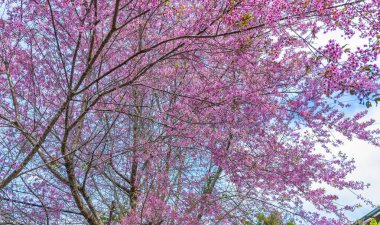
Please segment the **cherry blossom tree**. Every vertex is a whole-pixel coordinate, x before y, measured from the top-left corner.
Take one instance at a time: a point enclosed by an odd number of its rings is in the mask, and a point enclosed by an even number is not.
[[[370,128],[374,121],[363,121],[365,110],[351,117],[345,113],[348,107],[341,99],[349,93],[369,108],[379,101],[379,69],[376,62],[380,49],[380,0],[210,0],[1,0],[0,45],[0,221],[18,224],[52,224],[73,223],[108,224],[255,224],[258,215],[278,211],[302,224],[349,224],[344,212],[357,206],[336,204],[337,196],[327,193],[320,184],[353,191],[365,188],[363,182],[347,180],[346,176],[355,168],[353,160],[335,150],[343,142],[332,135],[336,131],[349,139],[358,138],[379,146],[379,131]],[[353,50],[332,39],[325,47],[315,47],[315,41],[320,33],[341,30],[346,39],[358,34],[368,44]],[[314,204],[316,211],[305,210],[304,203]]]

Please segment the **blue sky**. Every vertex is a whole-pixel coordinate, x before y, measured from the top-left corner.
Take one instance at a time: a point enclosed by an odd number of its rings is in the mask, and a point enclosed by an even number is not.
[[[355,140],[351,141],[345,140],[344,145],[336,150],[346,153],[349,158],[354,158],[356,163],[356,169],[353,173],[349,175],[349,178],[353,180],[359,180],[370,184],[370,188],[357,192],[353,193],[348,190],[339,191],[337,190],[329,190],[341,198],[336,203],[343,204],[351,204],[360,203],[362,207],[346,215],[353,221],[359,219],[373,209],[373,207],[364,203],[356,196],[357,193],[370,200],[376,205],[380,205],[380,148],[360,140]],[[357,47],[364,45],[366,41],[356,36],[348,40],[341,37],[342,32],[337,31],[324,34],[320,34],[318,39],[315,44],[316,47],[322,46],[328,43],[328,39],[336,39],[342,46],[345,45],[353,50]],[[368,114],[364,119],[375,119],[376,121],[372,129],[380,129],[380,103],[378,106],[374,106],[368,109]],[[347,109],[347,114],[351,115],[358,112],[366,109],[365,105],[360,105],[358,100],[352,96],[347,96],[347,102],[353,106]],[[380,65],[380,60],[378,60],[378,61]]]
[[[350,141],[345,141],[344,145],[339,149],[346,153],[350,157],[355,159],[357,169],[353,173],[349,175],[349,178],[362,181],[371,185],[369,188],[362,191],[356,192],[356,194],[359,194],[366,198],[371,200],[375,205],[380,205],[380,181],[379,177],[380,173],[380,148],[359,140]],[[364,206],[347,215],[350,219],[354,220],[358,219],[366,214],[374,208],[372,206],[366,205],[359,200],[355,194],[347,190],[343,191],[337,192],[340,198],[339,202],[337,203],[344,204],[360,203]],[[380,105],[377,107],[373,107],[369,109],[369,113],[366,118],[372,118],[376,120],[376,124],[372,127],[380,129]]]

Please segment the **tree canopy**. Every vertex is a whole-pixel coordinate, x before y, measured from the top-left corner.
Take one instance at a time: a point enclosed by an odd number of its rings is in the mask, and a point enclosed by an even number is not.
[[[379,130],[371,129],[374,120],[364,121],[365,109],[351,117],[347,113],[348,106],[341,98],[350,94],[367,107],[374,106],[379,100],[379,68],[376,62],[380,49],[380,0],[372,0],[103,0],[0,0],[0,221],[25,224],[60,224],[65,223],[112,224],[231,224],[256,223],[258,213],[280,211],[295,218],[298,224],[350,224],[344,213],[357,206],[336,204],[337,196],[327,193],[321,185],[356,191],[366,187],[362,182],[347,180],[347,175],[355,169],[354,162],[343,153],[334,151],[343,142],[332,134],[339,133],[350,140],[356,138],[380,146]],[[342,31],[344,38],[360,37],[367,44],[355,50],[333,39],[320,48],[314,44],[320,33]],[[305,210],[304,203],[314,204],[316,211]]]

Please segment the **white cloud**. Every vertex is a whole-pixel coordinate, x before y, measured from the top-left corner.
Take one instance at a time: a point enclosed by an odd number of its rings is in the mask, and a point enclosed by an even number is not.
[[[380,181],[379,177],[380,173],[380,148],[360,140],[355,140],[350,142],[346,141],[340,149],[349,157],[355,159],[357,169],[351,174],[349,176],[350,179],[362,181],[371,185],[369,188],[362,191],[357,191],[356,194],[359,194],[366,198],[370,200],[376,205],[380,205]],[[350,192],[346,190],[338,193],[340,199],[338,202],[342,204],[350,204],[360,202],[355,194]],[[352,213],[349,213],[348,215],[350,219],[354,220],[358,219],[366,214],[372,210],[372,206],[360,204],[364,206],[356,210]],[[374,118],[377,122],[372,127],[380,129],[380,106],[370,109],[366,119]]]
[[[346,204],[352,205],[353,204],[359,203],[364,206],[351,213],[347,213],[348,218],[353,221],[359,219],[371,211],[373,207],[365,204],[357,198],[356,194],[362,195],[363,197],[372,201],[376,205],[380,205],[380,148],[360,140],[355,140],[351,141],[345,141],[343,146],[338,149],[344,153],[346,153],[349,158],[354,158],[356,163],[356,170],[348,176],[349,179],[361,181],[371,184],[369,188],[362,191],[357,191],[353,193],[348,190],[342,191],[327,189],[340,197],[337,203],[345,205]],[[368,43],[366,40],[362,39],[356,35],[350,39],[346,39],[342,37],[343,32],[339,31],[336,31],[325,34],[320,33],[318,36],[320,38],[314,43],[316,48],[318,47],[326,45],[330,39],[334,39],[343,46],[347,44],[353,50]],[[347,102],[353,105],[346,111],[348,115],[350,115],[366,109],[364,105],[359,105],[359,101],[352,96],[347,96]],[[379,106],[368,109],[369,112],[365,119],[375,119],[376,121],[372,128],[376,129],[380,129],[380,103]],[[380,59],[378,61],[380,65]]]

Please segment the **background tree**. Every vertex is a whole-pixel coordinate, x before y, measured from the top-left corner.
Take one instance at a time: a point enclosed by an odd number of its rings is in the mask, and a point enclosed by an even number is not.
[[[337,131],[350,139],[357,137],[379,146],[379,130],[368,129],[374,121],[362,121],[365,110],[350,118],[344,113],[348,106],[341,102],[341,97],[348,93],[356,96],[367,106],[378,99],[379,69],[375,62],[379,53],[380,1],[306,0],[293,1],[275,0],[176,1],[148,0],[46,0],[2,0],[0,27],[0,195],[1,222],[40,224],[85,223],[94,224],[237,224],[244,220],[253,221],[257,212],[281,210],[297,216],[300,223],[325,224],[349,223],[343,212],[356,206],[338,206],[335,202],[337,197],[314,185],[321,183],[339,188],[364,189],[364,183],[345,179],[354,168],[354,163],[342,153],[337,154],[330,150],[342,143],[331,134]],[[318,32],[342,30],[347,39],[356,34],[369,41],[367,45],[355,50],[348,50],[332,39],[324,48],[316,48],[313,43]],[[330,214],[329,218],[303,210],[303,202],[310,202],[319,210]],[[318,145],[326,149],[326,155],[316,152]]]

